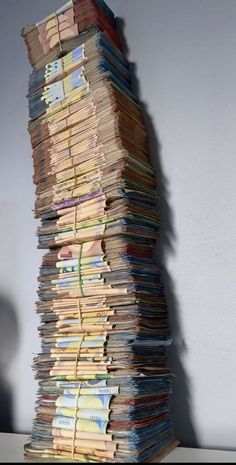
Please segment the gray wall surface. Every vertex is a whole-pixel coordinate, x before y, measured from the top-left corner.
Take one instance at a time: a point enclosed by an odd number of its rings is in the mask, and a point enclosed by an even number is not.
[[[174,343],[170,352],[170,363],[176,375],[172,405],[177,434],[183,445],[236,449],[235,437],[236,429],[236,344],[235,277],[235,221],[236,73],[236,0],[108,0],[116,15],[124,19],[123,30],[128,44],[130,60],[135,63],[141,99],[144,103],[150,133],[153,162],[157,167],[163,228],[159,250],[169,306]],[[23,25],[39,20],[63,3],[55,0],[9,0],[1,3],[0,33],[1,53],[0,87],[1,91],[0,214],[1,221],[0,320],[0,361],[1,383],[0,400],[12,405],[13,418],[9,418],[9,429],[12,420],[16,432],[30,432],[37,384],[31,369],[32,357],[39,349],[35,308],[38,269],[41,255],[36,249],[37,241],[35,234],[37,223],[33,218],[34,190],[32,179],[31,149],[27,129],[27,81],[30,70],[20,30]]]

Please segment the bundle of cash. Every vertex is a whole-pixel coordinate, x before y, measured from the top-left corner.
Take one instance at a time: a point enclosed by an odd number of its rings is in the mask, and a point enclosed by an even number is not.
[[[26,28],[23,32],[33,70],[29,79],[28,95],[29,115],[29,131],[33,151],[34,181],[36,189],[35,216],[41,220],[37,230],[39,249],[46,249],[39,272],[37,311],[41,319],[39,330],[42,351],[33,359],[33,368],[39,384],[36,405],[36,411],[30,443],[25,446],[26,456],[31,459],[56,458],[88,462],[147,462],[159,459],[176,445],[169,406],[172,384],[172,375],[168,366],[167,350],[171,340],[167,308],[160,267],[154,253],[160,222],[156,207],[156,184],[155,173],[150,162],[148,136],[141,107],[133,88],[129,64],[121,48],[114,15],[102,0],[73,0],[40,23]]]
[[[29,60],[33,67],[37,69],[64,54],[75,48],[78,42],[78,38],[84,33],[86,34],[90,29],[95,28],[104,32],[108,39],[115,44],[117,48],[122,49],[121,41],[116,29],[116,21],[113,13],[103,0],[70,0],[66,5],[36,24],[23,28],[22,33],[27,47]]]

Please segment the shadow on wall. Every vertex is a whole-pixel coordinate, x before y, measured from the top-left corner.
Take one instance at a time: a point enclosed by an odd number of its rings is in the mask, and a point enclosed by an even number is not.
[[[15,307],[8,297],[0,293],[0,432],[6,432],[10,433],[13,432],[13,403],[11,386],[7,378],[9,368],[18,347],[19,335],[18,325]]]
[[[198,444],[192,420],[190,382],[182,362],[183,355],[187,350],[182,334],[179,313],[179,306],[175,293],[174,284],[166,268],[166,259],[169,254],[174,254],[174,249],[175,233],[173,223],[173,216],[169,201],[168,182],[163,172],[161,157],[161,146],[157,135],[156,130],[148,111],[147,105],[140,103],[144,115],[145,125],[148,131],[149,139],[149,145],[151,160],[155,170],[157,179],[158,203],[158,210],[160,214],[161,225],[160,236],[157,245],[157,257],[162,271],[162,275],[169,312],[169,320],[173,338],[173,342],[169,350],[169,365],[176,378],[173,383],[173,393],[170,407],[172,414],[176,436],[182,446],[189,447],[198,447]],[[124,34],[125,24],[124,19],[118,18],[117,22],[117,26],[122,39],[124,50],[127,56],[129,52]],[[136,65],[130,62],[134,89],[140,99],[140,92],[139,83],[136,76]]]

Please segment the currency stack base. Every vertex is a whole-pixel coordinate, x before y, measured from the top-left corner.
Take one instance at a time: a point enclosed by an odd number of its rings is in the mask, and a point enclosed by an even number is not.
[[[39,334],[41,339],[41,352],[32,360],[35,376],[39,383],[32,434],[25,448],[26,458],[38,460],[58,458],[69,461],[123,463],[159,461],[177,445],[169,408],[169,400],[172,390],[172,376],[168,364],[167,348],[171,343],[167,305],[161,277],[161,270],[154,251],[161,221],[156,209],[156,180],[149,154],[149,140],[141,107],[133,88],[129,63],[123,53],[114,15],[101,0],[74,0],[36,25],[26,27],[23,32],[30,61],[34,68],[30,76],[28,92],[29,116],[29,131],[33,153],[34,180],[36,194],[35,217],[41,220],[37,230],[39,248],[45,250],[39,272],[37,312],[40,316]]]

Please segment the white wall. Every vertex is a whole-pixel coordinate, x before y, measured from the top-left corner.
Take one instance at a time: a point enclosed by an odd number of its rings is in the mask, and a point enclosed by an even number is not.
[[[160,146],[157,164],[165,177],[166,195],[162,193],[163,229],[162,244],[169,235],[173,251],[166,245],[164,257],[166,264],[165,278],[175,343],[169,357],[176,376],[174,401],[177,436],[186,444],[198,444],[205,447],[235,448],[236,416],[236,340],[235,336],[236,322],[234,281],[235,259],[235,158],[236,136],[235,126],[236,112],[236,1],[229,0],[109,0],[109,4],[117,14],[125,19],[125,34],[129,48],[131,61],[136,62],[142,100],[146,103]],[[19,336],[8,374],[14,394],[15,430],[30,431],[36,385],[31,370],[32,353],[39,350],[34,303],[37,286],[36,278],[41,255],[36,251],[35,222],[32,214],[34,191],[31,179],[32,172],[31,153],[27,131],[27,111],[25,98],[29,70],[22,40],[19,36],[20,26],[39,19],[61,3],[60,1],[8,0],[4,5],[4,14],[1,19],[0,36],[1,44],[5,33],[8,38],[8,46],[1,48],[1,108],[1,156],[0,187],[2,263],[0,274],[0,293],[9,296],[16,310]],[[13,7],[18,9],[10,26],[10,14]]]
[[[178,435],[183,442],[192,443],[197,440],[200,446],[236,448],[236,364],[235,245],[236,221],[235,216],[236,122],[236,1],[228,0],[114,0],[109,2],[125,21],[125,34],[130,51],[130,59],[137,64],[142,100],[146,102],[161,145],[160,151],[162,168],[168,182],[169,204],[173,216],[172,220],[175,236],[173,243],[174,252],[168,257],[167,266],[174,283],[175,308],[170,307],[170,312],[177,310],[185,347],[182,354],[182,366],[175,358],[175,351],[171,355],[171,360],[181,378],[175,382],[178,395],[174,402],[179,415],[176,421]],[[189,383],[190,398],[183,402],[187,389],[185,383]],[[173,295],[170,295],[170,304],[174,302]],[[195,434],[191,429],[191,417]],[[182,383],[181,374],[186,379]]]

